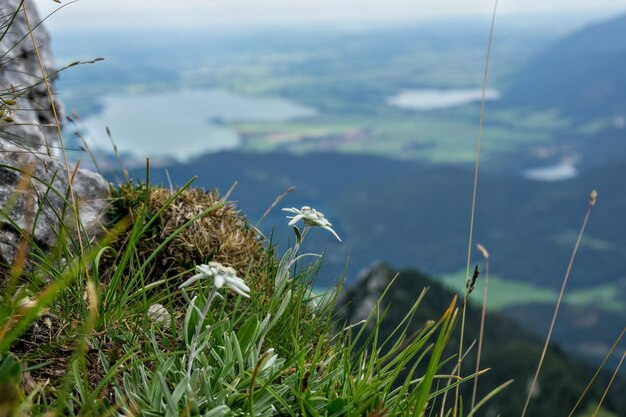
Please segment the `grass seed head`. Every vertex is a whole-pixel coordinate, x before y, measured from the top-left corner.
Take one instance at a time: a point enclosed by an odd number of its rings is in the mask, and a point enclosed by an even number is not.
[[[489,257],[489,253],[483,245],[479,244],[477,244],[477,249],[482,255],[485,259],[488,259]]]

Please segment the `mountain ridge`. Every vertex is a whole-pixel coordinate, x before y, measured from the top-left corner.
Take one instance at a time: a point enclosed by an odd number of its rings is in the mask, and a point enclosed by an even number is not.
[[[626,73],[622,70],[626,65],[626,14],[616,18],[591,25],[563,38],[530,59],[515,75],[506,94],[506,103],[518,106],[533,106],[543,108],[558,108],[578,122],[584,119],[624,117],[626,113],[626,98],[623,93],[626,89]]]

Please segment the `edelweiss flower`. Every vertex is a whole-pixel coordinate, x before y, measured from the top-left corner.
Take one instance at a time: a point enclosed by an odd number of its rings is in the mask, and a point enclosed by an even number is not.
[[[301,209],[291,208],[283,208],[282,210],[295,214],[295,216],[286,216],[290,219],[289,226],[295,225],[298,221],[303,220],[306,227],[320,227],[330,232],[340,241],[341,240],[335,231],[331,228],[332,224],[325,218],[323,213],[311,208],[307,206],[303,206]]]
[[[202,279],[213,278],[215,288],[220,289],[224,286],[247,298],[249,298],[250,289],[241,278],[237,277],[237,273],[233,268],[224,266],[218,262],[213,261],[208,264],[203,264],[196,266],[197,274],[193,276],[180,285],[179,288],[184,288],[189,286],[197,281]]]

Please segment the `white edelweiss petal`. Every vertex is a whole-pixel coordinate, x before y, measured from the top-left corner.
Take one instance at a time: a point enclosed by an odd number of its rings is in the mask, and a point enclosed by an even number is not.
[[[181,289],[189,286],[199,280],[207,277],[207,275],[203,273],[199,273],[195,275],[194,275],[181,284],[178,288]]]
[[[324,226],[323,223],[318,220],[317,217],[312,217],[308,216],[304,218],[304,221],[306,225],[318,227]]]
[[[331,227],[327,226],[322,226],[322,228],[332,233],[337,239],[337,240],[341,242],[341,240],[339,236],[337,234]]]
[[[241,295],[249,298],[250,288],[245,284],[244,280],[235,276],[226,278],[226,286]]]
[[[212,274],[211,273],[211,266],[206,264],[201,264],[196,266],[196,270],[198,273],[202,273],[208,275]]]
[[[287,224],[290,226],[292,226],[296,224],[296,223],[302,219],[306,219],[305,215],[301,214],[297,214],[299,215],[294,216],[290,222]]]
[[[234,277],[228,283],[230,288],[237,288],[247,293],[251,292],[250,291],[250,288],[246,285],[244,280],[238,277]]]
[[[235,292],[242,296],[246,298],[250,298],[249,294],[241,289],[235,286],[228,287],[231,289]]]
[[[323,227],[328,226],[326,221],[316,218],[314,221],[315,225],[321,227]]]
[[[287,216],[288,219],[291,219],[288,225],[293,227],[298,221],[303,220],[305,226],[310,227],[320,227],[326,229],[334,235],[337,240],[341,242],[341,239],[338,235],[331,227],[332,223],[325,218],[324,213],[308,206],[303,206],[300,210],[293,208],[285,208],[282,210],[296,214],[295,216]]]
[[[216,274],[214,278],[214,284],[217,289],[218,289],[222,288],[225,282],[225,280],[224,276],[220,274]]]

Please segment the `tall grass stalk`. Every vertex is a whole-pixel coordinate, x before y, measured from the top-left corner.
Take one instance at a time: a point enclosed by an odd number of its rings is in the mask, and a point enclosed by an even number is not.
[[[258,228],[262,222],[282,199],[295,190],[295,187],[291,186],[288,189],[278,196],[275,199],[272,203],[257,222],[255,225],[256,228]]]
[[[71,197],[70,199],[76,225],[76,229],[78,241],[82,254],[84,250],[80,221],[78,210],[78,203],[73,191],[73,182],[78,163],[73,176],[71,173],[60,122],[57,110],[52,91],[51,85],[45,70],[38,46],[36,43],[32,27],[29,20],[27,8],[23,1],[21,5],[29,34],[41,72],[42,78],[45,85],[55,123],[58,136],[61,147],[63,158],[67,176],[69,192]],[[50,157],[49,144],[45,139],[48,154]],[[85,271],[88,277],[88,269],[85,264]]]
[[[468,244],[466,269],[465,284],[469,281],[471,257],[477,193],[479,167],[483,127],[487,85],[490,57],[496,16],[497,12],[498,0],[495,0],[489,33],[482,86],[481,108],[479,118],[479,125],[476,144],[476,152],[472,199]],[[468,293],[466,289],[464,296],[461,318],[461,326],[458,359],[459,360],[457,373],[460,378],[461,373],[461,361],[463,357],[463,347],[465,327],[466,311]],[[458,386],[455,392],[455,399],[453,411],[453,416],[456,417],[458,408],[459,394]]]
[[[620,342],[622,338],[626,332],[626,326],[620,334],[609,351],[607,353],[604,358],[602,362],[585,388],[574,406],[568,415],[568,417],[572,417],[588,391],[610,357]]]
[[[462,363],[465,359],[465,358],[471,351],[474,348],[475,342],[474,340],[468,347],[469,348],[465,349],[464,356],[460,362],[458,360],[451,372],[452,376],[453,374],[455,378],[458,378],[457,371],[457,369],[460,363]],[[445,416],[446,414],[445,409],[448,391],[446,391],[443,396],[441,403],[441,407],[440,414],[438,415]],[[449,386],[452,380],[451,378],[449,381],[448,379],[447,385]]]
[[[475,373],[478,374],[480,367],[482,348],[485,329],[485,323],[487,303],[488,294],[489,272],[489,253],[482,245],[478,244],[477,247],[483,256],[485,263],[485,280],[483,294],[483,301],[482,305],[481,318],[478,342],[477,355]],[[471,408],[473,409],[475,404],[478,384],[478,375],[476,375],[473,385],[471,404]]]
[[[559,295],[556,303],[554,312],[547,336],[543,348],[538,365],[531,384],[524,406],[521,417],[525,416],[527,410],[541,370],[554,328],[567,283],[570,275],[574,260],[578,251],[585,230],[593,208],[596,202],[597,194],[595,190],[593,190],[590,195],[588,208],[569,261],[567,269],[564,277]]]
[[[601,398],[592,416],[592,417],[596,417],[596,416],[599,411],[604,400],[614,381],[616,377],[617,376],[626,356],[626,352],[624,352],[608,384],[607,385],[606,389],[605,389]]]

